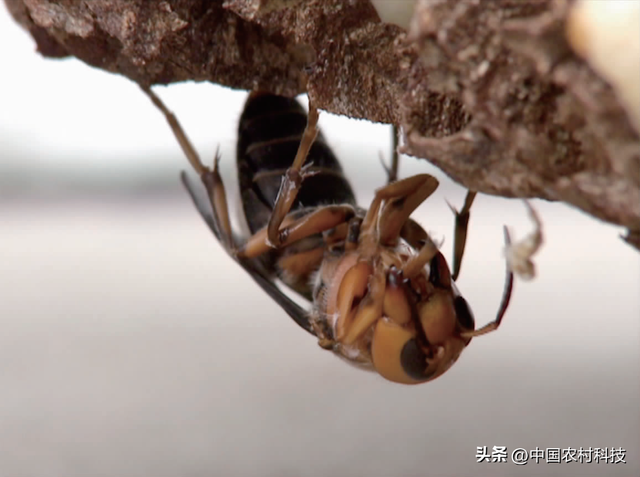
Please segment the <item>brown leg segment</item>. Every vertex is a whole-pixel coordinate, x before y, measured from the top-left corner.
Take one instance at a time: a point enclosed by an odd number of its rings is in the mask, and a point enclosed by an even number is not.
[[[380,159],[382,166],[387,174],[387,184],[391,184],[391,183],[396,181],[398,177],[399,162],[398,147],[398,129],[394,124],[392,127],[392,148],[391,163],[389,167],[387,167],[381,154]]]
[[[234,241],[230,221],[228,206],[224,184],[219,173],[219,162],[221,157],[219,153],[219,149],[217,149],[215,154],[213,170],[207,170],[201,175],[201,179],[206,188],[212,204],[212,206],[224,239],[226,248],[234,254],[237,248]]]
[[[405,223],[402,228],[400,232],[400,237],[404,239],[408,244],[416,250],[420,250],[425,242],[431,239],[423,227],[413,220],[414,219],[409,218]]]
[[[402,276],[410,279],[417,275],[425,266],[428,263],[437,255],[438,249],[434,243],[429,238],[425,243],[420,250],[419,253],[411,257],[404,265],[401,270],[402,272]]]
[[[470,217],[470,209],[477,194],[475,191],[468,191],[463,207],[459,212],[450,204],[448,204],[450,208],[455,215],[454,244],[453,270],[452,277],[454,281],[458,278],[460,272],[462,260],[466,244],[468,225]]]
[[[231,255],[235,255],[236,247],[234,241],[229,218],[228,207],[224,185],[218,171],[220,156],[217,150],[214,160],[213,170],[203,165],[198,155],[174,114],[169,110],[155,93],[147,86],[140,86],[156,107],[162,112],[188,160],[194,169],[199,175],[208,193],[214,215],[214,221],[222,236],[225,248]]]
[[[267,229],[267,234],[268,242],[272,248],[277,248],[283,244],[283,239],[280,227],[285,218],[289,213],[304,179],[316,173],[309,169],[311,165],[303,166],[312,145],[318,133],[317,127],[318,115],[318,111],[310,103],[310,108],[306,127],[303,133],[297,153],[292,165],[286,172],[283,178]]]
[[[378,190],[369,210],[362,224],[362,233],[373,229],[377,223],[378,241],[384,245],[391,245],[396,242],[403,228],[409,217],[421,203],[425,201],[438,187],[438,180],[428,174],[421,174],[392,183],[383,188]],[[378,221],[378,211],[383,200],[386,201],[383,207]]]
[[[298,152],[291,168],[287,170],[275,205],[273,214],[268,227],[258,232],[238,251],[233,239],[224,184],[219,174],[218,167],[220,156],[216,153],[213,170],[203,165],[198,155],[176,118],[149,87],[141,87],[158,109],[163,113],[189,161],[200,177],[208,193],[214,213],[214,219],[224,238],[228,252],[234,256],[249,258],[255,257],[271,249],[273,243],[285,246],[309,236],[329,230],[350,220],[356,213],[351,206],[330,206],[319,209],[295,221],[288,221],[288,225],[281,230],[279,230],[289,212],[305,174],[306,168],[302,165],[317,134],[316,126],[318,117],[317,110],[311,108],[307,127],[304,132]],[[275,243],[271,234],[275,232],[277,238]]]
[[[513,287],[513,273],[511,270],[510,265],[507,260],[506,271],[506,277],[503,291],[503,295],[499,309],[496,316],[495,320],[478,329],[467,331],[460,333],[462,338],[470,338],[480,336],[496,330],[498,329],[509,305]],[[508,229],[504,226],[505,245],[509,248],[511,242]]]
[[[278,235],[280,243],[278,247],[284,247],[302,239],[334,228],[349,221],[355,214],[355,210],[350,205],[334,205],[320,208],[296,220],[290,220],[285,217],[280,223],[286,226],[278,231]],[[239,257],[249,258],[256,257],[274,248],[268,237],[269,232],[268,227],[259,231],[248,240],[238,253]]]
[[[155,106],[163,113],[171,129],[192,166],[199,175],[207,191],[213,215],[210,219],[205,203],[200,201],[185,172],[182,173],[182,179],[196,206],[205,220],[209,224],[217,238],[223,243],[227,253],[237,260],[262,289],[283,308],[290,317],[300,326],[313,335],[317,334],[314,326],[309,320],[307,312],[281,292],[268,275],[260,268],[238,256],[229,219],[228,207],[224,185],[218,171],[218,166],[220,155],[216,152],[213,171],[203,165],[184,131],[175,117],[149,87],[142,87]]]
[[[277,169],[273,170],[256,172],[253,177],[253,182],[258,182],[261,180],[273,177],[274,176],[279,176],[281,177],[286,176],[288,169]],[[309,167],[305,167],[304,169],[306,173],[305,177],[307,177],[320,173],[327,175],[331,175],[341,177],[343,177],[342,174],[328,168],[311,166]]]

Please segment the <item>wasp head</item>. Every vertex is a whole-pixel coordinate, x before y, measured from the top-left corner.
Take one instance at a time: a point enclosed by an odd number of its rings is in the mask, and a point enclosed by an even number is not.
[[[407,384],[416,384],[432,380],[445,372],[456,360],[471,339],[460,336],[462,332],[474,329],[474,320],[468,305],[455,286],[448,266],[442,254],[435,248],[425,253],[408,253],[403,249],[379,251],[368,260],[356,253],[346,254],[331,267],[331,279],[327,288],[325,316],[329,317],[337,352],[352,360],[364,354],[379,374],[391,381]]]

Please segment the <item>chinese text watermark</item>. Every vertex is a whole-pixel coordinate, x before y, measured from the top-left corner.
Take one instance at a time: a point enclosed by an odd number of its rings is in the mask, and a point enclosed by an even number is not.
[[[600,448],[596,447],[562,448],[539,448],[529,449],[521,448],[509,449],[505,446],[477,446],[476,456],[477,462],[492,463],[504,463],[511,462],[517,465],[548,463],[549,464],[572,463],[591,463],[626,464],[626,450],[620,447]]]

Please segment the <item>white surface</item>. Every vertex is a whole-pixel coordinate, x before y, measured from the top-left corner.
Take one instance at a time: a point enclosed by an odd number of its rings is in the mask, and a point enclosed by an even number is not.
[[[395,385],[341,363],[295,325],[223,253],[179,187],[176,172],[186,165],[163,120],[130,82],[72,61],[45,61],[33,52],[32,43],[0,10],[0,54],[5,68],[0,96],[0,166],[7,167],[7,156],[19,160],[11,165],[47,184],[49,176],[41,173],[43,164],[65,165],[79,181],[97,177],[109,184],[162,168],[177,193],[166,197],[43,199],[38,191],[0,207],[0,477],[89,476],[411,476],[592,475],[631,476],[640,474],[639,314],[640,256],[617,238],[617,231],[564,206],[535,202],[544,220],[546,244],[537,259],[539,278],[531,283],[517,282],[511,307],[499,332],[474,340],[457,364],[436,382],[416,387]],[[492,320],[502,292],[501,225],[507,222],[519,238],[530,228],[522,203],[480,196],[474,205],[467,253],[459,285],[480,323]],[[181,85],[158,91],[178,115],[204,158],[211,158],[217,142],[222,142],[227,181],[232,164],[235,127],[244,95],[208,85]],[[384,175],[372,156],[388,150],[388,128],[324,116],[322,128],[344,162],[364,205]],[[475,464],[476,445],[519,447],[624,447],[627,465],[599,464]],[[460,206],[465,192],[444,180],[442,188],[416,213],[416,219],[445,242],[443,249],[450,258],[452,219],[444,198]],[[405,159],[401,175],[427,170],[424,162]]]
[[[266,297],[249,278],[225,256],[187,200],[136,201],[14,205],[0,208],[3,219],[0,240],[0,329],[0,476],[148,476],[203,475],[494,476],[515,474],[514,464],[475,464],[476,446],[541,447],[620,446],[627,449],[627,465],[531,464],[518,470],[520,475],[637,476],[639,468],[638,256],[599,226],[549,205],[540,208],[546,220],[548,244],[539,256],[540,278],[531,284],[517,283],[511,308],[500,331],[474,340],[451,371],[432,383],[415,387],[396,385],[346,365],[321,348]],[[520,203],[496,203],[484,198],[478,202],[460,287],[480,323],[492,319],[501,295],[503,265],[499,253],[500,227],[492,227],[496,215],[513,217],[519,232],[527,227]],[[446,205],[436,203],[417,216],[425,223],[451,225]]]

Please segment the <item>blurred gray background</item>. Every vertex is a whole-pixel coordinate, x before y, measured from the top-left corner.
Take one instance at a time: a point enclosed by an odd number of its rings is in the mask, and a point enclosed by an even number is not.
[[[400,476],[636,476],[640,474],[639,340],[640,330],[640,255],[618,238],[620,231],[563,205],[533,201],[544,221],[545,245],[537,257],[538,278],[530,283],[517,281],[511,307],[499,332],[475,339],[452,370],[432,383],[409,388],[344,365],[297,327],[225,254],[201,220],[178,182],[178,172],[188,165],[164,121],[134,84],[72,60],[52,61],[39,58],[31,41],[0,7],[0,56],[3,60],[0,105],[0,477],[91,476]],[[517,239],[532,230],[523,203],[480,195],[474,204],[466,256],[459,286],[481,324],[494,318],[503,286],[502,225],[507,224]],[[208,162],[220,142],[225,180],[233,196],[235,127],[246,94],[206,84],[187,84],[155,89],[179,117],[203,158]],[[389,127],[323,115],[320,123],[365,205],[385,179],[377,154],[390,155]],[[476,447],[503,445],[509,449],[613,447],[626,449],[626,464],[476,463]],[[453,218],[444,199],[461,206],[465,192],[422,161],[404,157],[400,175],[429,171],[441,178],[441,188],[414,216],[443,243],[444,256],[451,257]]]

